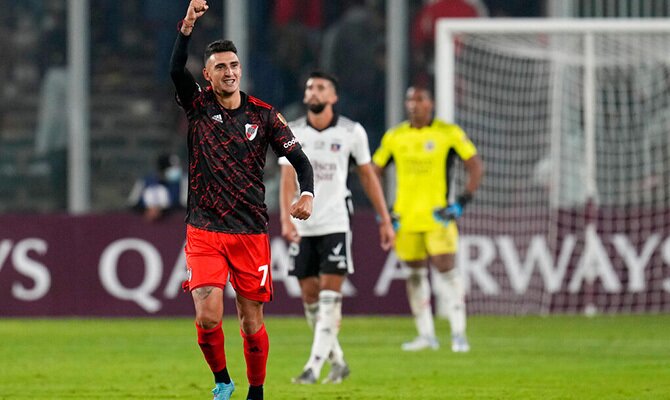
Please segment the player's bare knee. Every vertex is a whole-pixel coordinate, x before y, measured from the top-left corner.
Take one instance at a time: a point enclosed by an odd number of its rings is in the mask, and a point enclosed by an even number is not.
[[[316,303],[318,300],[318,291],[315,293],[308,293],[304,292],[302,293],[302,297],[303,303],[310,304]]]
[[[221,320],[219,316],[218,318],[213,314],[197,314],[195,322],[200,328],[207,330],[215,328]]]
[[[455,265],[455,258],[454,254],[443,254],[441,255],[431,256],[430,262],[438,271],[442,273],[447,272],[454,269]]]
[[[319,277],[311,276],[300,279],[299,282],[301,289],[301,294],[303,302],[310,304],[318,301],[319,287],[320,284]]]
[[[240,327],[245,335],[252,335],[259,331],[263,324],[263,320],[262,317],[258,318],[259,317],[242,317],[240,320]]]

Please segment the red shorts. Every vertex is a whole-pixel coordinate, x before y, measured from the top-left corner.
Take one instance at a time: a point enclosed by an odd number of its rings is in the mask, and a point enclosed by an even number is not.
[[[190,290],[205,286],[225,287],[229,274],[231,284],[237,293],[248,299],[264,302],[270,301],[272,297],[271,261],[268,234],[240,234],[206,231],[188,225],[185,253],[189,279],[186,287]]]

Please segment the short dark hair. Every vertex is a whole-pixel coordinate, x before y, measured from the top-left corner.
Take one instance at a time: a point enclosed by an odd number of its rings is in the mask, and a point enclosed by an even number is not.
[[[324,79],[330,81],[334,88],[336,93],[338,92],[339,86],[339,81],[334,75],[324,71],[318,70],[314,70],[316,71],[312,71],[309,75],[309,78],[319,78]]]
[[[434,95],[432,90],[427,84],[421,83],[416,83],[409,86],[408,89],[413,89],[416,91],[422,91],[426,93],[432,102],[433,100],[434,102]]]
[[[215,41],[208,44],[205,50],[204,57],[204,61],[206,65],[207,61],[212,54],[223,52],[232,52],[237,54],[237,49],[234,43],[230,40],[225,39],[221,39]]]

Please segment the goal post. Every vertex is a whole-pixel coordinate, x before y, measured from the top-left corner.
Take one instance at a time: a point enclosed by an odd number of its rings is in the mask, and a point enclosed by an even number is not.
[[[641,312],[670,310],[670,189],[670,19],[637,19],[615,20],[591,19],[440,19],[436,28],[435,73],[436,117],[460,124],[477,146],[488,171],[476,199],[461,222],[462,238],[458,261],[466,275],[469,288],[469,310],[475,312],[515,313],[577,312],[596,309],[601,312]],[[452,194],[464,183],[463,169],[455,172]]]

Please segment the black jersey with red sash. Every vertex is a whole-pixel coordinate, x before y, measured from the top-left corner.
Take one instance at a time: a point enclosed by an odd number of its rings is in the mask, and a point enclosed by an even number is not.
[[[224,109],[217,101],[212,89],[208,87],[204,92],[198,88],[190,104],[182,104],[188,118],[189,186],[186,222],[192,226],[213,231],[237,233],[258,233],[267,232],[268,221],[267,208],[264,202],[265,188],[263,181],[264,168],[268,146],[279,156],[284,156],[300,147],[284,118],[270,105],[252,96],[241,92],[241,106],[233,110]]]

